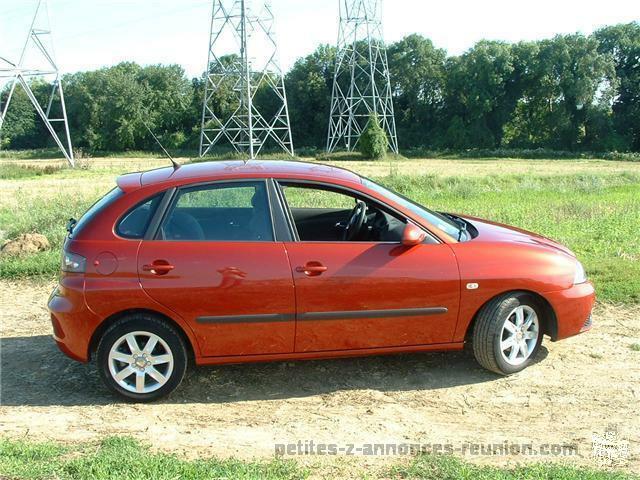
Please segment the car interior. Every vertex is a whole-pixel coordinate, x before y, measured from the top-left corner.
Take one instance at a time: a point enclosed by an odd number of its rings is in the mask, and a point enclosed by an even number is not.
[[[263,181],[244,184],[229,184],[220,186],[189,189],[181,191],[160,231],[160,237],[165,240],[182,241],[273,241],[274,237],[271,222],[266,189]]]
[[[405,223],[375,202],[339,191],[311,186],[292,184],[283,184],[283,191],[300,240],[305,241],[360,241],[383,242],[400,242],[405,227]]]

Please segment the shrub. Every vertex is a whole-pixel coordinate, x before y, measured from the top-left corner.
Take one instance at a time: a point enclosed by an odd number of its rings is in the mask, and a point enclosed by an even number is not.
[[[14,163],[2,163],[0,166],[0,179],[5,180],[10,180],[35,177],[54,174],[61,171],[66,168],[66,166],[52,165],[41,166],[31,165],[25,165]]]
[[[364,131],[361,135],[359,145],[359,149],[364,158],[376,160],[384,159],[386,156],[388,148],[388,140],[385,132],[381,126],[377,114],[371,114],[367,125]]]

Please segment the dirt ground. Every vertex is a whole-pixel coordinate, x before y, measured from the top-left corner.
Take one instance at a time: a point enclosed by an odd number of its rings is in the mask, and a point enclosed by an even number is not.
[[[111,434],[132,435],[159,448],[192,457],[201,456],[272,457],[275,444],[311,441],[342,445],[381,443],[451,444],[456,450],[468,442],[476,444],[546,444],[576,445],[579,453],[567,460],[585,465],[595,465],[592,449],[593,434],[602,436],[612,427],[617,429],[617,442],[628,442],[630,454],[625,469],[640,472],[640,353],[630,347],[640,341],[638,326],[640,307],[598,305],[592,332],[557,343],[546,342],[537,363],[515,377],[501,378],[483,370],[466,353],[420,354],[340,360],[192,368],[179,390],[166,400],[150,405],[122,404],[101,385],[94,366],[75,363],[58,351],[50,336],[50,326],[45,304],[52,285],[47,283],[1,281],[0,285],[1,311],[1,381],[0,431],[3,435],[67,442],[97,440]],[[511,456],[467,456],[467,460],[494,464],[547,460],[553,457]],[[399,461],[397,457],[369,458],[362,456],[336,459],[325,457],[317,462],[351,462],[360,466]]]

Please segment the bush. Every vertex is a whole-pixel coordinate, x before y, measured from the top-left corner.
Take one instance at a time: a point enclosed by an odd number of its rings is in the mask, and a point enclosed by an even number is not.
[[[361,135],[359,145],[359,150],[364,158],[376,160],[384,159],[386,156],[388,148],[388,140],[385,132],[381,126],[377,114],[371,114],[367,125],[364,131]]]
[[[45,175],[50,175],[62,171],[67,166],[49,165],[42,167],[34,165],[24,165],[13,163],[2,163],[0,166],[0,179],[5,180],[10,180],[34,177]]]
[[[472,149],[458,150],[454,149],[434,150],[428,148],[414,147],[402,150],[403,155],[409,158],[417,158],[482,159],[512,158],[517,159],[557,159],[561,160],[566,159],[594,159],[637,162],[640,161],[640,153],[636,152],[621,152],[611,151],[607,152],[587,151],[567,151],[542,148],[532,149],[503,148],[489,149]]]

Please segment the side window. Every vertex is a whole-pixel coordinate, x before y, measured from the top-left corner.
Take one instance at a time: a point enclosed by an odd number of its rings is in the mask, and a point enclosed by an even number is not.
[[[117,234],[124,238],[133,239],[142,239],[163,197],[164,193],[146,200],[129,211],[119,222],[116,228]]]
[[[280,183],[293,222],[301,241],[332,241],[400,242],[405,225],[405,221],[391,213],[388,209],[376,202],[356,196],[350,192],[321,185],[286,183]]]
[[[181,189],[161,228],[160,235],[164,240],[175,241],[273,241],[274,237],[265,182],[237,182],[194,187]]]
[[[300,209],[311,208],[318,209],[322,208],[327,209],[332,209],[351,210],[355,205],[355,197],[329,190],[324,190],[316,188],[306,188],[294,185],[284,186],[285,195],[288,205],[292,209]]]

